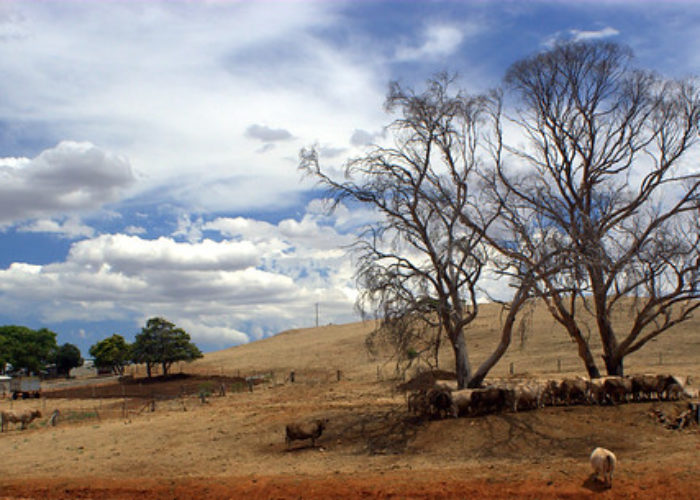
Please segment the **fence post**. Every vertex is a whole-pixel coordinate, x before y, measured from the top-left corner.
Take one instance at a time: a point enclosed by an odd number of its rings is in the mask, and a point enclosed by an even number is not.
[[[292,370],[290,373],[290,382],[293,383],[295,382],[295,372]]]
[[[341,376],[342,376],[341,370],[337,370],[337,381],[340,381],[341,380]]]
[[[513,375],[514,373],[514,363],[512,362],[511,361],[509,369],[510,375]]]

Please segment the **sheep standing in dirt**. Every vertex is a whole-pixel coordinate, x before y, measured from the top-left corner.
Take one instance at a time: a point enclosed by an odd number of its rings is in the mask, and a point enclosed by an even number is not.
[[[41,412],[38,410],[29,410],[19,414],[11,412],[5,412],[7,411],[0,412],[0,431],[4,432],[6,426],[10,423],[21,423],[21,429],[23,430],[35,419],[41,417]]]
[[[327,419],[318,419],[311,422],[303,423],[291,423],[286,426],[286,435],[285,439],[287,448],[288,450],[292,441],[299,440],[311,439],[312,447],[315,447],[315,440],[321,436],[329,420]]]
[[[601,475],[602,475],[605,486],[612,487],[612,482],[613,474],[616,463],[616,458],[612,451],[597,446],[592,452],[590,458],[591,463],[596,479]]]

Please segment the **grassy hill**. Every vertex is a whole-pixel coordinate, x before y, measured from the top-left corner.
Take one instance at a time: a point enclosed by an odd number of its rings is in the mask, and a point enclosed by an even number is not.
[[[373,321],[343,324],[286,331],[269,338],[211,353],[184,369],[196,373],[246,374],[273,371],[276,377],[286,377],[293,369],[297,375],[324,378],[335,377],[338,369],[346,377],[371,380],[393,376],[394,365],[387,356],[371,357],[365,348],[364,342],[367,335],[377,324]],[[540,302],[530,310],[521,328],[516,328],[510,349],[491,372],[492,377],[509,375],[511,364],[516,375],[552,375],[560,373],[586,375],[585,369],[578,356],[576,345]],[[667,372],[700,376],[700,312],[694,318],[668,331],[625,359],[625,373],[648,372]],[[467,340],[471,361],[474,368],[486,358],[498,342],[503,316],[501,306],[494,304],[481,305],[480,314],[467,330]],[[603,373],[602,350],[592,318],[588,318],[592,349],[599,367]],[[620,310],[612,319],[618,332],[625,332],[630,322],[629,311]],[[440,355],[440,368],[453,370],[454,359],[449,345],[445,342]]]

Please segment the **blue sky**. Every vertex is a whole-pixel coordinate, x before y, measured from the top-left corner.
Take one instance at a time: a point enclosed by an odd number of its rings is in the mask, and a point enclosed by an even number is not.
[[[160,314],[187,330],[205,352],[315,323],[315,304],[319,302],[321,323],[355,321],[353,267],[344,249],[355,230],[373,216],[359,207],[344,207],[328,216],[312,181],[298,176],[297,159],[300,148],[317,143],[325,165],[337,168],[377,138],[391,118],[381,108],[389,80],[417,86],[438,70],[458,72],[462,88],[476,93],[498,85],[509,65],[560,40],[601,38],[630,45],[639,65],[676,78],[700,73],[700,2],[549,1],[377,2],[154,2],[26,2],[0,1],[0,207],[0,323],[45,326],[60,334],[57,341],[77,344],[86,356],[89,346],[116,331],[131,340],[149,318]]]

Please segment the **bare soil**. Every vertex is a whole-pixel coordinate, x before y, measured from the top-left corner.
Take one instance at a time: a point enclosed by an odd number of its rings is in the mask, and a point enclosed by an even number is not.
[[[23,431],[14,427],[0,435],[0,498],[96,499],[341,498],[527,498],[536,499],[581,498],[697,499],[700,486],[700,432],[696,424],[683,430],[670,430],[661,425],[652,410],[659,409],[670,416],[681,412],[688,402],[648,402],[596,407],[588,406],[554,407],[519,413],[508,412],[475,418],[422,421],[407,414],[404,394],[396,388],[401,380],[386,380],[392,368],[367,355],[362,344],[368,325],[359,324],[289,332],[264,341],[206,355],[204,359],[183,368],[192,376],[146,382],[137,372],[133,385],[148,388],[142,396],[110,397],[110,391],[123,391],[116,380],[75,381],[75,393],[26,401],[0,400],[0,410],[42,409],[43,417]],[[637,371],[696,374],[699,355],[695,331],[688,329],[676,335],[689,340],[676,366],[670,353],[658,367],[656,352],[647,353],[649,365],[640,364]],[[283,434],[287,422],[320,417],[329,418],[329,425],[315,446],[297,440],[288,451]],[[619,458],[612,489],[607,490],[592,477],[588,457],[596,445],[612,449]],[[532,376],[552,376],[548,369],[538,371],[542,353],[525,348],[511,357]],[[214,392],[203,401],[197,394],[181,389],[191,383],[193,389],[217,387],[222,381],[228,386],[225,397]],[[269,373],[265,383],[241,390],[240,376]],[[63,414],[83,414],[86,418],[62,419],[55,428],[45,422],[55,408]],[[125,402],[139,411],[106,411]],[[71,385],[55,384],[54,396]],[[546,353],[550,361],[558,359],[557,350]],[[295,383],[289,381],[289,370],[295,370]],[[140,404],[153,398],[156,406]]]

